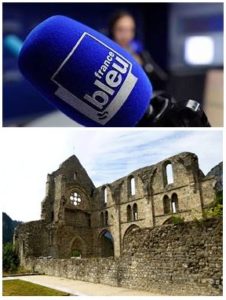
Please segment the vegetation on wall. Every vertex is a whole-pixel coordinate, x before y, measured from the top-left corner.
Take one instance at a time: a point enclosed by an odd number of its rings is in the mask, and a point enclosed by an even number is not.
[[[173,215],[172,218],[172,223],[175,225],[184,223],[184,218],[178,215]]]
[[[223,191],[219,191],[216,195],[216,199],[213,205],[209,208],[204,211],[204,218],[210,218],[219,217],[223,217]]]

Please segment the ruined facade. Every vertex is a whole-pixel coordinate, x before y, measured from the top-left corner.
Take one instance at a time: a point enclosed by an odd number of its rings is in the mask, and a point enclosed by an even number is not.
[[[28,270],[48,275],[101,284],[150,291],[150,295],[193,296],[203,295],[204,296],[215,296],[222,295],[223,291],[223,218],[213,218],[211,219],[204,219],[200,222],[196,221],[185,222],[177,225],[172,224],[151,228],[144,228],[133,231],[126,235],[123,253],[119,258],[107,257],[96,257],[80,259],[70,258],[71,259],[50,258],[46,257],[40,258],[30,257],[25,259],[24,267]]]
[[[14,238],[22,264],[24,259],[28,257],[38,257],[69,258],[74,256],[89,257],[98,257],[121,256],[129,233],[139,228],[151,228],[169,223],[175,215],[180,217],[187,221],[202,217],[204,208],[211,204],[215,198],[215,178],[211,176],[206,177],[199,168],[198,159],[194,153],[183,152],[153,165],[136,170],[128,175],[113,182],[96,188],[77,158],[73,155],[60,165],[59,169],[47,176],[46,195],[42,203],[41,220],[22,224],[16,229]]]

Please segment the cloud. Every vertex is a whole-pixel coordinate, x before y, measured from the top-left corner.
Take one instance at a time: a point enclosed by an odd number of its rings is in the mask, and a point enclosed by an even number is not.
[[[181,152],[188,151],[196,153],[199,157],[200,163],[200,167],[206,174],[212,166],[222,160],[222,132],[186,131],[180,131],[178,132],[172,131],[162,134],[162,132],[158,132],[153,135],[149,130],[137,135],[129,134],[125,138],[119,138],[120,143],[117,143],[117,139],[112,141],[111,145],[115,145],[107,149],[97,159],[98,163],[94,166],[90,173],[93,177],[93,180],[98,182],[98,184],[103,184],[103,174],[105,174],[106,181],[110,182],[114,179],[119,178],[119,173],[123,176],[138,168],[148,165],[154,164],[166,158]]]
[[[78,129],[68,128],[50,128],[46,129],[40,128],[24,128],[23,130],[19,129],[14,129],[6,130],[1,133],[2,137],[1,142],[2,175],[1,182],[3,185],[1,199],[3,199],[3,210],[13,218],[25,221],[39,219],[41,207],[41,202],[45,195],[45,187],[46,175],[57,169],[61,163],[74,153],[77,156],[96,186],[111,182],[124,176],[138,168],[154,164],[164,159],[180,152],[187,151],[193,152],[198,155],[201,169],[206,173],[215,165],[219,162],[223,160],[222,137],[222,131],[213,129],[188,130],[156,129],[112,129],[108,128],[100,129],[76,128]]]

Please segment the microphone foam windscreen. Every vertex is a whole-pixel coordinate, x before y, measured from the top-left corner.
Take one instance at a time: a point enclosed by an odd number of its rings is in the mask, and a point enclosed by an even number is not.
[[[25,41],[19,56],[19,67],[24,76],[53,104],[67,115],[76,121],[86,126],[135,126],[138,121],[142,118],[150,102],[152,94],[152,85],[141,67],[130,54],[108,38],[86,26],[72,19],[62,16],[54,16],[47,19],[34,28],[28,36]]]

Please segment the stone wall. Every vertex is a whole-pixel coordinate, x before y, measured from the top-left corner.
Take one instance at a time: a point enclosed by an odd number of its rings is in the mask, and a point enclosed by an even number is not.
[[[222,247],[222,219],[210,219],[204,221],[183,223],[178,225],[167,225],[159,227],[143,229],[137,229],[129,233],[126,237],[125,245],[122,256],[116,259],[112,258],[63,259],[31,258],[27,258],[25,262],[25,268],[51,275],[98,283],[137,289],[149,290],[157,295],[222,295],[222,262],[223,258]]]
[[[14,233],[14,241],[16,240],[18,236],[18,231],[20,235],[19,243],[18,241],[15,245],[15,246],[19,254],[20,260],[23,264],[24,257],[45,255],[46,256],[50,255],[49,243],[47,242],[49,241],[48,237],[48,233],[47,231],[48,229],[45,222],[41,220],[37,221],[32,221],[27,223],[23,223],[17,226]],[[21,251],[18,251],[19,247]]]
[[[212,219],[198,222],[192,222],[176,225],[170,225],[158,227],[152,229],[136,230],[127,236],[126,246],[124,250],[123,259],[121,266],[122,273],[121,284],[125,284],[132,289],[135,286],[144,289],[153,289],[161,290],[164,294],[175,295],[218,295],[222,293],[222,270],[223,250],[222,231],[223,233],[222,219]]]

